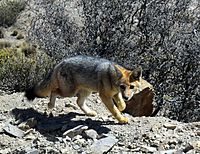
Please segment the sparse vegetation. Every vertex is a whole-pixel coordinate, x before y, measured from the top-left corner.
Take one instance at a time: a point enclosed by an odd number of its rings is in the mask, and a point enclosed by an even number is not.
[[[26,57],[30,57],[35,56],[37,51],[36,52],[37,46],[36,45],[32,45],[25,42],[24,41],[20,47],[22,54],[23,52]]]
[[[25,47],[21,49],[15,48],[5,48],[0,50],[0,86],[2,90],[17,91],[22,91],[28,86],[30,86],[30,84],[35,82],[39,80],[43,76],[53,67],[54,63],[52,59],[50,57],[43,53],[39,52],[36,54],[30,57],[30,56],[25,55],[25,53],[20,51],[29,51],[34,52],[29,49],[29,48],[30,47],[26,48]]]
[[[1,40],[0,41],[0,49],[11,47],[11,43],[8,41],[3,39]]]
[[[1,0],[0,3],[0,26],[10,26],[15,22],[17,17],[21,11],[25,8],[25,4],[26,4],[25,0]]]
[[[104,57],[117,62],[131,69],[136,64],[141,64],[144,70],[143,74],[146,80],[150,81],[154,86],[157,94],[156,101],[161,109],[158,114],[182,121],[195,121],[200,120],[200,82],[199,77],[200,71],[199,58],[200,52],[200,36],[199,11],[200,7],[199,2],[186,0],[181,1],[177,0],[171,0],[167,1],[157,0],[153,1],[147,0],[141,0],[137,1],[125,0],[113,1],[105,0],[101,1],[97,0],[83,0],[72,2],[74,8],[72,12],[68,14],[69,4],[64,0],[54,3],[43,3],[37,4],[44,10],[33,22],[29,35],[30,40],[40,43],[49,56],[50,55],[56,59],[60,59],[78,54],[90,55]],[[79,22],[75,19],[77,18],[82,21],[83,25]],[[77,9],[79,13],[78,16],[75,16]]]

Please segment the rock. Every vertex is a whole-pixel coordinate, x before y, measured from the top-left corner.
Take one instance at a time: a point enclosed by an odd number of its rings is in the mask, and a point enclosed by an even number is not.
[[[19,128],[24,131],[26,131],[31,128],[27,125],[25,124],[27,123],[23,122],[22,123],[18,125],[18,129]]]
[[[200,136],[200,130],[195,132],[197,133],[196,134],[199,136]]]
[[[118,146],[122,146],[121,147],[125,145],[123,142],[118,142]]]
[[[122,111],[130,114],[135,117],[138,116],[151,116],[154,112],[154,92],[153,87],[150,83],[145,80],[142,80],[141,87],[142,91],[141,91],[138,93],[133,95],[133,96],[130,100],[126,102],[126,107],[124,111]]]
[[[10,148],[5,148],[7,149],[3,149],[1,150],[0,148],[0,154],[6,154],[11,153],[11,152]]]
[[[38,150],[34,148],[32,149],[26,149],[25,152],[27,154],[39,154],[39,150]]]
[[[32,134],[29,134],[25,136],[24,139],[27,140],[35,140],[37,137],[36,136]]]
[[[17,127],[8,123],[3,127],[3,129],[4,131],[9,134],[15,137],[17,137],[22,138],[25,134],[26,133]]]
[[[100,140],[95,140],[93,144],[92,144],[90,148],[91,152],[91,153],[100,154],[108,152],[113,146],[117,143],[118,139],[116,139],[116,137],[112,135],[108,135],[107,137],[99,139]]]
[[[175,124],[167,123],[166,122],[163,126],[168,129],[175,129],[177,125]]]
[[[88,129],[90,130],[85,130],[84,132],[86,137],[88,138],[95,139],[98,137],[98,133],[94,130],[92,129]]]
[[[29,118],[26,123],[30,128],[32,128],[36,127],[37,123],[38,123],[36,119],[34,118]]]
[[[64,154],[69,154],[70,153],[68,148],[63,148],[65,149],[61,149],[61,153]]]
[[[200,151],[200,140],[198,141],[194,141],[192,144],[192,145],[194,148],[195,149]]]
[[[71,138],[75,137],[74,136],[82,134],[83,131],[88,129],[88,126],[80,125],[72,129],[70,129],[63,133],[63,136],[67,136]]]
[[[154,147],[144,146],[141,146],[140,150],[141,148],[141,151],[148,153],[154,153],[158,150]]]
[[[188,144],[183,150],[184,153],[186,153],[195,148],[190,144]]]
[[[159,154],[183,154],[183,151],[180,150],[170,149],[171,150],[167,150],[159,151]]]
[[[17,126],[19,127],[19,128],[25,131],[31,128],[35,128],[37,125],[37,120],[33,118],[29,118],[27,121],[23,122]]]
[[[6,120],[6,116],[2,115],[1,114],[0,121],[2,121]]]
[[[176,139],[171,139],[173,140],[169,140],[168,144],[171,145],[172,144],[176,145],[178,142]]]

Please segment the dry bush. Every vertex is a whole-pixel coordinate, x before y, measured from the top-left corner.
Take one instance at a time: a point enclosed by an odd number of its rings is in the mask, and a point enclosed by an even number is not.
[[[14,23],[15,23],[17,17],[21,11],[25,8],[26,2],[25,0],[1,0],[0,3],[0,26],[10,26]]]
[[[21,49],[13,48],[3,48],[5,49],[0,49],[0,84],[1,90],[12,92],[17,91],[22,91],[29,87],[34,83],[42,79],[47,72],[52,69],[52,68],[54,64],[52,59],[44,53],[39,53],[39,52],[35,55],[31,57],[26,57],[24,53],[20,51],[22,50]]]
[[[115,61],[127,67],[131,68],[136,64],[141,64],[144,70],[143,74],[146,79],[154,85],[157,96],[156,101],[161,109],[158,114],[182,121],[195,121],[200,120],[200,82],[199,78],[200,70],[200,23],[199,12],[200,6],[199,1],[193,0],[170,0],[166,1],[158,0],[141,0],[137,1],[127,0],[119,0],[115,1],[105,0],[86,0],[68,1],[62,0],[60,1],[52,1],[48,3],[44,0],[36,4],[44,10],[35,20],[29,33],[30,40],[37,42],[45,49],[48,54],[56,59],[60,59],[77,54],[83,54],[104,57]],[[77,16],[76,12],[67,12],[70,8],[67,6],[72,6],[79,11],[78,17],[82,20],[83,26],[79,25],[76,20]]]

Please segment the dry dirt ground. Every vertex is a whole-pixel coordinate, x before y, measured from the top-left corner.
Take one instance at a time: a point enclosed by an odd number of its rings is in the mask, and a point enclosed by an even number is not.
[[[105,107],[97,95],[92,95],[87,99],[87,104],[99,114],[95,117],[91,117],[85,116],[75,103],[76,98],[60,98],[56,100],[56,106],[53,110],[53,115],[49,115],[46,111],[48,99],[36,99],[32,102],[28,102],[22,93],[6,94],[2,92],[0,96],[0,153],[21,153],[19,154],[27,153],[31,154],[44,153],[95,153],[157,153],[159,154],[186,153],[190,154],[195,153],[200,153],[200,122],[190,123],[183,123],[175,121],[162,117],[132,117],[131,115],[125,114],[130,119],[130,123],[124,125],[120,124],[112,117],[110,112]]]

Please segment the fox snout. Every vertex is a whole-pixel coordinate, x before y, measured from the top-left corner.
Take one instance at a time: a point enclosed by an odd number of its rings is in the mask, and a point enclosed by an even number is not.
[[[127,101],[131,99],[134,93],[133,88],[134,90],[134,86],[133,85],[127,86],[129,85],[120,85],[120,87],[123,99],[126,101]]]

